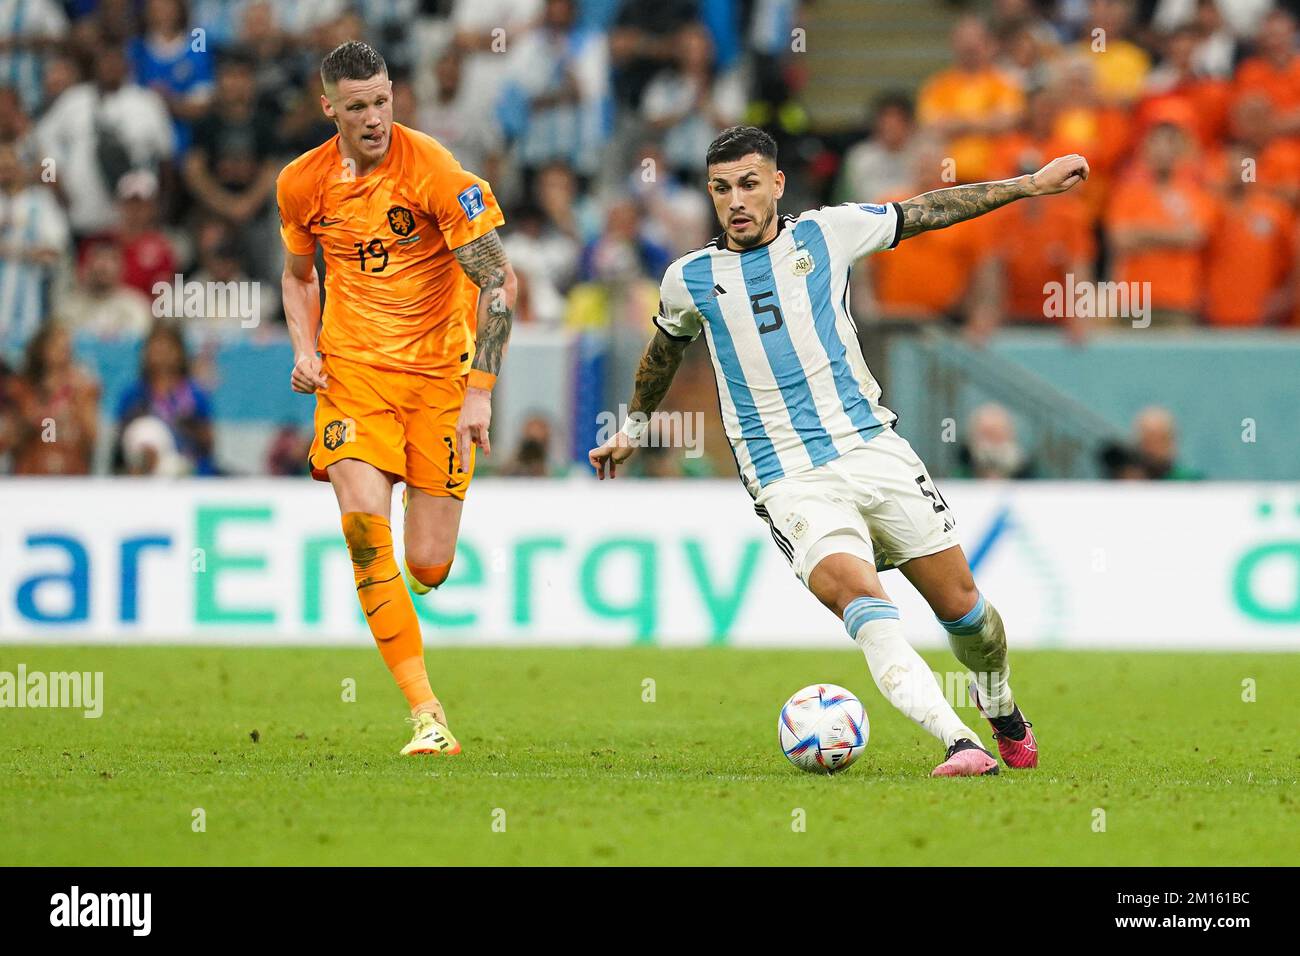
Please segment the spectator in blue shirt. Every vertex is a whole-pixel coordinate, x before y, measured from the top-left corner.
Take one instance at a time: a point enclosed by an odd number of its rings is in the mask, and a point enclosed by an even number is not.
[[[205,113],[212,98],[214,68],[205,31],[190,31],[188,9],[184,0],[148,0],[144,14],[144,34],[130,41],[129,52],[135,80],[139,85],[155,89],[165,100],[174,121],[178,155],[183,155],[190,145],[192,122]]]
[[[177,451],[189,461],[191,473],[198,475],[218,475],[213,453],[213,417],[210,397],[196,383],[191,375],[189,355],[179,329],[173,322],[158,321],[142,345],[140,379],[121,396],[117,407],[118,439],[114,454],[114,471],[122,472],[124,463],[121,436],[132,421],[143,416],[158,418],[170,428],[175,438]]]

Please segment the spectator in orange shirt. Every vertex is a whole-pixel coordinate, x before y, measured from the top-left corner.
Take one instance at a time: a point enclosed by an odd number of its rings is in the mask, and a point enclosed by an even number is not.
[[[1089,55],[1076,52],[1060,58],[1052,85],[1058,111],[1054,123],[1054,131],[1062,144],[1069,144],[1067,152],[1076,152],[1088,157],[1091,174],[1078,195],[1088,207],[1091,222],[1101,219],[1113,180],[1131,152],[1132,122],[1127,107],[1104,101],[1098,89],[1096,75]]]
[[[1252,93],[1261,93],[1267,98],[1273,109],[1277,132],[1281,135],[1292,136],[1300,132],[1300,58],[1296,50],[1296,23],[1293,15],[1283,10],[1275,10],[1264,19],[1256,38],[1256,54],[1243,62],[1237,70],[1234,96],[1239,97]]]
[[[1160,65],[1149,74],[1143,95],[1135,110],[1136,132],[1139,137],[1156,121],[1161,111],[1176,106],[1185,110],[1192,116],[1199,145],[1204,149],[1217,146],[1224,135],[1232,89],[1228,82],[1199,74],[1193,63],[1199,37],[1196,26],[1189,24],[1172,31],[1164,40],[1164,58]]]
[[[1277,323],[1289,317],[1292,287],[1288,281],[1295,261],[1295,219],[1288,206],[1257,184],[1244,181],[1240,171],[1248,149],[1236,143],[1224,151],[1224,185],[1220,221],[1212,233],[1207,252],[1206,319],[1210,325],[1225,327],[1257,326]]]
[[[1295,204],[1300,198],[1300,142],[1294,139],[1274,136],[1275,125],[1272,105],[1264,94],[1256,92],[1240,96],[1233,105],[1230,118],[1230,130],[1233,140],[1244,148],[1239,158],[1244,165],[1226,174],[1234,179],[1241,179],[1245,174],[1247,182],[1253,181],[1288,204]],[[1221,163],[1211,170],[1211,182],[1216,182],[1227,168]]]
[[[1088,332],[1090,317],[1067,309],[1065,315],[1049,314],[1046,304],[1053,284],[1059,287],[1063,301],[1071,301],[1070,290],[1093,280],[1096,243],[1085,205],[1078,196],[1055,196],[1031,209],[1020,209],[1025,203],[1009,205],[989,215],[990,250],[988,256],[991,275],[977,286],[978,293],[992,296],[993,309],[976,309],[972,314],[972,334],[983,339],[993,327],[976,327],[980,321],[992,318],[994,322],[1033,327],[1059,325],[1074,342],[1082,341]]]
[[[959,20],[953,31],[952,45],[956,65],[931,77],[923,86],[918,97],[917,116],[923,127],[947,140],[948,156],[954,161],[956,182],[976,182],[988,178],[994,137],[1014,127],[1023,108],[1023,96],[1013,80],[992,64],[996,48],[988,29],[978,17],[969,16]]]
[[[1119,183],[1112,194],[1106,216],[1108,242],[1113,256],[1112,277],[1116,282],[1146,284],[1137,287],[1150,292],[1144,303],[1150,310],[1150,322],[1158,326],[1183,326],[1195,323],[1200,309],[1205,276],[1203,254],[1217,216],[1217,202],[1193,175],[1180,173],[1180,166],[1188,151],[1188,131],[1172,123],[1162,123],[1150,129],[1143,144],[1142,162]]]
[[[869,303],[861,311],[888,320],[935,321],[943,319],[958,321],[968,300],[981,301],[973,292],[977,272],[988,249],[986,216],[944,229],[921,233],[888,253],[860,260],[855,271],[854,301]],[[918,144],[913,185],[896,196],[883,196],[881,201],[904,198],[952,185],[944,179],[944,150],[937,140],[925,140]]]

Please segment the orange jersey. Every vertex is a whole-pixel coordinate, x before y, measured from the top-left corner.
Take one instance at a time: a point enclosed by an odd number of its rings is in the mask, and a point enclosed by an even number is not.
[[[1023,111],[1024,95],[1011,79],[993,67],[974,73],[954,68],[938,73],[925,83],[918,96],[917,115],[923,125],[953,120],[982,121],[1001,115],[1017,116]],[[986,180],[993,157],[994,141],[990,136],[972,134],[953,137],[946,147],[955,164],[956,177],[961,183]]]
[[[450,152],[430,136],[393,123],[388,154],[376,169],[358,177],[340,155],[338,135],[285,166],[276,183],[283,243],[292,254],[311,255],[319,243],[326,263],[325,300],[318,351],[371,366],[443,376],[465,374],[472,360],[479,288],[462,271],[452,251],[504,224],[504,218],[487,182],[462,168]]]
[[[1002,261],[1007,314],[1016,320],[1056,322],[1045,314],[1046,287],[1049,282],[1067,284],[1067,275],[1092,262],[1096,255],[1095,242],[1085,201],[1073,191],[1065,194],[1018,202],[1003,207],[985,216],[985,231],[993,237],[993,253]]]
[[[1126,227],[1167,228],[1181,226],[1196,226],[1209,238],[1218,221],[1219,202],[1190,175],[1175,178],[1166,185],[1155,183],[1144,173],[1137,173],[1118,185],[1112,195],[1106,221],[1109,228]],[[1123,282],[1150,282],[1151,304],[1156,309],[1194,311],[1201,308],[1205,276],[1204,247],[1163,247],[1115,255],[1112,265],[1113,279]]]
[[[1270,301],[1284,286],[1290,275],[1295,257],[1293,213],[1286,204],[1266,194],[1260,194],[1247,185],[1240,199],[1226,201],[1207,249],[1206,318],[1214,326],[1248,326],[1264,324]]]

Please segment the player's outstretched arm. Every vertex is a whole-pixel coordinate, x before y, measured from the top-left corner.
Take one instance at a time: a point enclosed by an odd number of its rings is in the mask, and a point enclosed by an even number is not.
[[[658,329],[644,351],[635,377],[634,392],[629,408],[629,423],[624,428],[644,428],[649,416],[658,406],[669,389],[689,340],[672,338]],[[631,456],[636,446],[633,438],[624,430],[620,430],[600,447],[589,451],[589,460],[600,479],[616,477],[616,467]]]
[[[476,347],[466,396],[457,427],[458,449],[462,461],[468,461],[471,444],[477,444],[485,454],[491,454],[488,435],[491,415],[491,389],[499,373],[512,327],[516,295],[516,278],[496,230],[493,230],[453,251],[464,272],[481,290],[477,315]]]
[[[945,228],[954,224],[983,215],[1015,200],[1064,192],[1089,177],[1089,166],[1082,155],[1073,154],[1054,160],[1035,173],[1008,180],[970,184],[932,191],[900,203],[904,220],[901,236],[905,239],[925,231]]]

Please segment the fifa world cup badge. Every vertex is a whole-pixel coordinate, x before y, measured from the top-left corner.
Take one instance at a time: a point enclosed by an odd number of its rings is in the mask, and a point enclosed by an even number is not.
[[[798,253],[793,260],[792,271],[793,275],[797,277],[805,276],[811,273],[815,268],[815,264],[811,252],[806,249]]]

